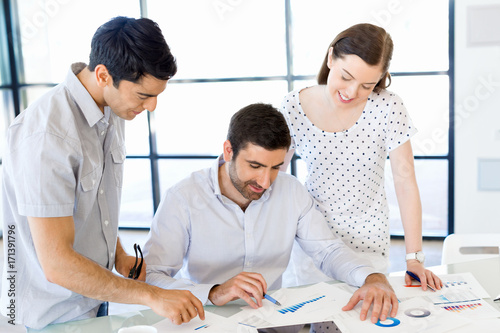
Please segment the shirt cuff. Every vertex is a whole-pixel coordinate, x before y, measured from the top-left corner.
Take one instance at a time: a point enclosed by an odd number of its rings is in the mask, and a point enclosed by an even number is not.
[[[355,282],[356,286],[360,287],[364,285],[366,279],[370,274],[377,273],[382,273],[378,271],[371,267],[363,266],[365,267],[360,267],[353,272],[353,278]]]

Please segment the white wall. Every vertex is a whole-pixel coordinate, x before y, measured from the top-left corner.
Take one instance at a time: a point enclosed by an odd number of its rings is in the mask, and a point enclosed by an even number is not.
[[[455,0],[455,112],[456,116],[455,129],[455,233],[500,232],[500,191],[478,191],[478,159],[500,159],[500,45],[473,47],[467,47],[467,10],[469,6],[488,5],[500,5],[500,0]],[[500,31],[492,32],[498,35]]]

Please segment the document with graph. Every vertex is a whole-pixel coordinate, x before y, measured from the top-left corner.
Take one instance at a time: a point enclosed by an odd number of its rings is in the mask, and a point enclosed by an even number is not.
[[[391,276],[388,279],[399,299],[404,300],[409,298],[418,296],[427,297],[435,304],[441,304],[461,302],[467,302],[479,300],[485,298],[489,298],[490,296],[471,273],[462,273],[458,274],[453,274],[439,275],[439,276],[443,282],[443,288],[434,292],[429,290],[423,291],[419,282],[414,281],[414,284],[407,287],[403,276]]]
[[[450,332],[462,327],[466,326],[471,323],[471,319],[456,314],[436,306],[431,302],[421,297],[417,297],[400,302],[397,317],[390,317],[383,321],[380,320],[374,324],[368,319],[364,321],[359,320],[361,304],[358,304],[353,310],[346,312],[338,313],[334,316],[334,320],[338,327],[343,333],[374,332],[378,332],[433,333]],[[370,310],[368,318],[370,318],[371,310]]]
[[[253,309],[248,306],[241,309],[243,310],[230,318],[237,321],[241,324],[256,328],[274,327],[326,321],[334,314],[338,312],[342,312],[341,308],[346,305],[353,293],[346,290],[344,284],[337,284],[333,285],[325,283],[319,283],[308,287],[296,288],[285,288],[278,290],[272,294],[272,297],[280,302],[282,306],[277,306],[271,302],[263,301],[264,306],[258,309]]]

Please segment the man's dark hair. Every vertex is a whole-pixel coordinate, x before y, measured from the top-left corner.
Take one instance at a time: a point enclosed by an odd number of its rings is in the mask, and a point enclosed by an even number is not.
[[[161,80],[168,80],[177,72],[176,62],[166,42],[158,25],[152,20],[145,18],[138,19],[123,17],[116,17],[98,28],[92,39],[90,58],[88,68],[92,73],[97,65],[102,64],[106,67],[114,82],[114,86],[118,88],[120,81],[125,80],[135,83],[147,74]]]
[[[257,103],[246,106],[233,115],[230,122],[227,138],[230,141],[233,152],[233,159],[236,158],[240,150],[245,149],[248,143],[250,143],[264,148],[267,150],[288,149],[291,143],[290,133],[284,116],[275,108],[269,104]]]

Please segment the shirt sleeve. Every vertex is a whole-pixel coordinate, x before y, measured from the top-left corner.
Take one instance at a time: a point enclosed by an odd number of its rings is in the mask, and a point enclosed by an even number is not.
[[[18,205],[18,213],[23,216],[44,217],[53,217],[72,216],[75,203],[75,191],[77,180],[78,164],[82,156],[78,152],[78,148],[71,144],[71,142],[51,133],[42,132],[33,134],[17,143],[12,145],[11,155],[12,159],[12,165],[16,166],[13,179]]]
[[[313,199],[305,189],[295,192],[301,194],[295,196],[297,199],[296,205],[302,205],[304,208],[298,223],[296,239],[299,244],[306,253],[311,256],[316,266],[324,273],[334,279],[343,281],[351,285],[359,287],[363,285],[367,276],[373,273],[378,273],[370,264],[368,260],[362,258],[351,249],[344,244],[342,240],[334,235],[329,229],[324,217],[315,207]]]
[[[177,279],[174,277],[182,267],[190,244],[190,225],[188,205],[183,198],[175,194],[175,186],[164,195],[153,220],[150,231],[149,236],[144,249],[147,266],[146,282],[165,289],[170,289],[189,290],[205,305],[208,301],[208,297],[210,290],[215,284],[198,284],[186,279]]]
[[[417,131],[402,100],[398,95],[392,93],[392,98],[390,102],[392,104],[388,114],[387,127],[387,147],[388,153],[409,140]]]

